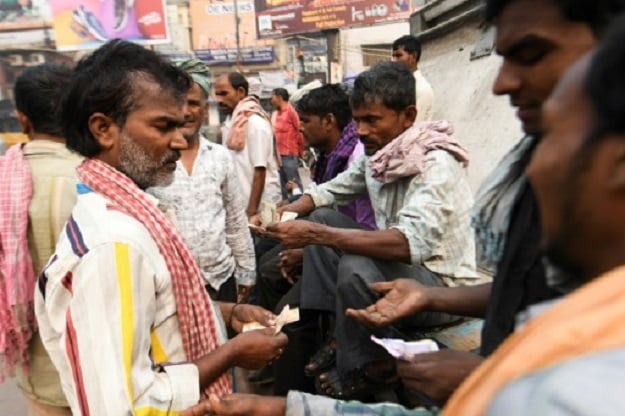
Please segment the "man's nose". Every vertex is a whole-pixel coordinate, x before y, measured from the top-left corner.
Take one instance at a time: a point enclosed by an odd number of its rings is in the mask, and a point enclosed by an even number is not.
[[[513,66],[505,61],[504,61],[500,69],[493,85],[493,93],[496,95],[507,95],[511,94],[520,89],[521,84],[521,80]]]
[[[369,135],[370,129],[370,127],[368,123],[362,122],[357,122],[356,125],[356,131],[357,135],[361,137],[365,137]]]
[[[185,121],[186,121],[193,117],[192,116],[191,112],[190,107],[186,102],[183,107],[183,113]]]
[[[182,132],[180,128],[176,128],[174,132],[170,143],[170,148],[179,150],[183,150],[187,148],[188,147],[188,143],[186,139],[184,137]]]

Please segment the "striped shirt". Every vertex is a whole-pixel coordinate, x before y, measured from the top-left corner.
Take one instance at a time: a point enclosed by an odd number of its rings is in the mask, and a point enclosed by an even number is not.
[[[335,204],[342,205],[362,195],[368,194],[375,214],[378,229],[383,230],[392,228],[400,231],[408,241],[412,264],[423,264],[430,270],[438,274],[450,285],[457,284],[463,278],[476,279],[475,262],[475,246],[470,216],[473,199],[464,168],[446,151],[437,150],[428,153],[428,159],[424,165],[424,173],[406,177],[392,183],[384,184],[374,179],[368,165],[368,156],[363,155],[354,161],[347,170],[332,180],[320,185],[312,184],[306,191],[312,198],[317,208]]]
[[[165,262],[149,232],[141,223],[114,208],[106,199],[80,183],[78,200],[58,243],[56,252],[39,278],[35,304],[43,342],[60,374],[64,391],[74,414],[91,415],[162,414],[187,408],[199,401],[199,376],[197,366],[186,361],[178,320],[171,277]]]

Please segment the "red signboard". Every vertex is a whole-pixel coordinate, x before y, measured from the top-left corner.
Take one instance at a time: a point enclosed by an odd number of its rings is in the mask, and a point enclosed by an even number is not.
[[[407,20],[411,13],[409,0],[301,0],[256,0],[256,15],[259,38],[279,37],[285,35],[317,31],[337,28]]]

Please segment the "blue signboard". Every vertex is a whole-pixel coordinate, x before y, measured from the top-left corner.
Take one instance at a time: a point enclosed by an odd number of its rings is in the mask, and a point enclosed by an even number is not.
[[[197,57],[208,65],[228,65],[237,64],[237,52],[236,48],[224,48],[220,49],[210,49],[196,50],[194,51]],[[240,48],[240,64],[259,64],[270,63],[274,61],[275,55],[273,46],[259,46],[255,47],[250,47]]]

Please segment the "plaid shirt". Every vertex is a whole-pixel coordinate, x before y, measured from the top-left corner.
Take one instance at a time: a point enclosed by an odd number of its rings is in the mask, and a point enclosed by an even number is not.
[[[314,200],[316,207],[327,206],[337,204],[342,205],[361,195],[368,194],[374,210],[377,225],[380,230],[395,228],[404,234],[409,244],[412,264],[423,264],[432,271],[438,274],[450,285],[456,285],[461,278],[476,279],[475,262],[475,245],[470,215],[473,202],[472,194],[462,165],[447,152],[438,150],[428,153],[429,158],[425,163],[424,174],[409,176],[389,184],[384,184],[374,179],[367,163],[369,158],[364,155],[354,161],[347,170],[332,180],[321,185],[312,184],[306,191]]]

